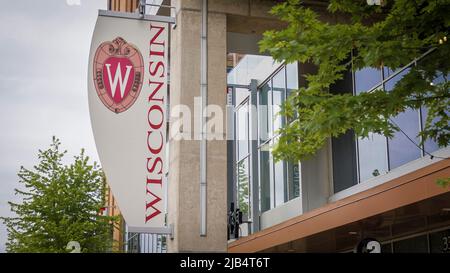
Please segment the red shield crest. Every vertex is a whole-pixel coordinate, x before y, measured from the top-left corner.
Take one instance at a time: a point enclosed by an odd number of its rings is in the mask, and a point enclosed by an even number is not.
[[[124,112],[132,106],[138,97],[142,87],[144,74],[143,57],[137,48],[133,45],[128,43],[121,37],[118,37],[111,42],[103,42],[97,49],[94,57],[93,68],[93,73],[94,85],[101,101],[107,108],[116,113]]]

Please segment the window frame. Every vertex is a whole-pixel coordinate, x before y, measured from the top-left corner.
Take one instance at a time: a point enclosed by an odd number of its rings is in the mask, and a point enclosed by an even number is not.
[[[426,52],[406,65],[387,75],[385,66],[380,71],[382,80],[376,84],[370,89],[364,92],[370,93],[381,88],[385,92],[389,92],[386,88],[387,83],[399,75],[418,64],[416,63],[425,58],[436,49],[431,49]],[[386,156],[386,169],[385,173],[379,173],[382,175],[390,172],[412,161],[426,157],[430,152],[425,151],[425,145],[423,144],[416,143],[416,146],[420,146],[420,156],[416,158],[397,166],[392,167],[392,160],[389,146],[393,140],[385,137],[385,145],[384,149]],[[365,179],[361,179],[361,168],[360,143],[360,138],[355,136],[354,141],[356,152],[356,171],[357,183],[349,188],[371,180],[376,176]],[[423,115],[424,110],[422,106],[418,109],[413,109],[419,117],[417,123],[419,132],[423,130],[425,121]],[[353,62],[351,63],[352,69],[352,89],[353,95],[357,95],[356,88],[356,71],[353,70]],[[336,192],[333,191],[335,194],[348,188]],[[408,137],[415,138],[418,136],[409,136]],[[419,140],[421,143],[422,140],[419,135]],[[398,133],[403,134],[403,131]],[[332,184],[334,184],[334,177],[333,180]]]

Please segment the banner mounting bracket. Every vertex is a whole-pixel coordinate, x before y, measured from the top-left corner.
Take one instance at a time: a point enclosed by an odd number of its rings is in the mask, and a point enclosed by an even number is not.
[[[174,239],[174,225],[172,224],[168,225],[170,226],[160,227],[136,227],[128,226],[128,232],[137,233],[147,233],[152,234],[169,235],[170,239]]]
[[[155,15],[144,14],[138,13],[123,12],[119,12],[107,10],[99,10],[99,16],[110,17],[139,20],[150,21],[162,22],[176,25],[176,20],[174,17]]]

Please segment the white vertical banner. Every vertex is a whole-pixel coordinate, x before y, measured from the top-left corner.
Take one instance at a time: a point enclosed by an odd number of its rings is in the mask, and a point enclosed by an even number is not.
[[[89,107],[92,127],[99,157],[109,185],[128,226],[132,229],[160,228],[165,226],[165,172],[167,163],[165,159],[166,129],[167,76],[169,45],[168,41],[169,23],[99,16],[94,31],[89,59],[88,86]]]

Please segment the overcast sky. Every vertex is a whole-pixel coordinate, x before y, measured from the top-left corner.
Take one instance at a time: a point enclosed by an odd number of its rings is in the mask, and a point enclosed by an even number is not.
[[[87,67],[91,36],[94,28],[98,9],[106,9],[106,0],[24,0],[18,1],[0,0],[0,126],[0,216],[10,216],[10,211],[6,201],[17,201],[17,197],[13,195],[13,189],[18,186],[17,172],[21,166],[32,167],[37,161],[37,149],[47,148],[53,135],[60,137],[64,148],[69,151],[68,161],[84,147],[91,158],[98,160],[90,125],[87,96]],[[5,252],[6,229],[0,222],[0,252]]]

